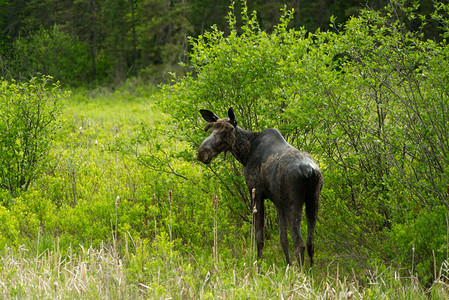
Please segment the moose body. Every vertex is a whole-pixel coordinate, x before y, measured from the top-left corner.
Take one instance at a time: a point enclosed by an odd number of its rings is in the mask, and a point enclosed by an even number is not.
[[[280,242],[286,257],[287,264],[291,264],[288,247],[288,227],[293,240],[296,258],[301,267],[304,262],[305,245],[300,231],[303,207],[305,203],[308,233],[307,248],[311,265],[313,264],[314,246],[314,231],[316,223],[320,192],[323,184],[323,176],[319,168],[309,153],[300,151],[288,144],[277,129],[269,129],[259,132],[250,132],[239,127],[233,110],[231,107],[228,112],[228,118],[221,119],[209,110],[200,110],[201,115],[209,123],[205,130],[211,129],[211,135],[203,141],[198,150],[197,159],[202,162],[207,164],[218,154],[225,151],[230,151],[237,160],[243,164],[245,181],[251,194],[254,188],[255,222],[256,240],[259,260],[262,256],[262,252],[264,245],[264,199],[270,199],[274,204],[278,213],[280,236]]]

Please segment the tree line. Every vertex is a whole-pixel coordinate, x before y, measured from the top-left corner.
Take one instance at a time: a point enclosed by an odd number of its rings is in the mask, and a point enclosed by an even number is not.
[[[65,85],[80,86],[93,86],[99,84],[115,84],[135,75],[154,82],[160,82],[167,78],[169,72],[182,72],[186,71],[179,63],[188,65],[189,37],[198,37],[213,26],[225,32],[229,32],[226,19],[232,1],[192,0],[15,0],[1,0],[0,5],[0,56],[1,77],[6,78],[28,78],[39,73],[53,76]],[[236,12],[240,12],[242,4],[250,11],[256,11],[261,31],[271,32],[281,15],[281,10],[284,6],[295,11],[293,19],[289,25],[294,29],[304,28],[309,31],[328,30],[330,17],[334,16],[336,22],[343,23],[360,12],[363,8],[382,9],[388,1],[384,0],[377,0],[362,2],[358,0],[321,0],[317,1],[307,0],[302,1],[296,0],[255,0],[235,3]],[[431,12],[433,8],[432,0],[421,1],[419,11],[424,14]],[[426,30],[430,37],[437,37],[435,27],[428,26]],[[415,27],[420,24],[408,24]]]

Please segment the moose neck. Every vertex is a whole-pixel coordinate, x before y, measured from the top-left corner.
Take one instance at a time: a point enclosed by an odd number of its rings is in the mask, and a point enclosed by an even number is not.
[[[247,164],[251,150],[252,141],[253,141],[257,133],[250,132],[239,127],[236,127],[235,130],[236,139],[234,144],[231,150],[231,152],[236,159],[244,166]]]

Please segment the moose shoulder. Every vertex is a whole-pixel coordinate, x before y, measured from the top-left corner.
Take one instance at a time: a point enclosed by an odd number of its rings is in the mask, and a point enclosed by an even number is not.
[[[255,188],[254,202],[257,211],[255,216],[256,238],[259,260],[261,257],[264,244],[264,199],[269,199],[275,204],[279,220],[280,242],[286,256],[287,264],[291,264],[288,248],[287,228],[289,227],[295,249],[295,255],[299,264],[303,265],[305,248],[300,229],[304,203],[306,212],[308,234],[307,241],[307,248],[311,265],[313,264],[314,246],[313,244],[320,192],[323,184],[323,176],[318,166],[314,161],[310,154],[298,150],[286,142],[277,129],[269,129],[259,132],[250,132],[239,127],[233,110],[231,107],[228,111],[228,118],[221,119],[209,110],[200,110],[201,115],[208,123],[206,130],[211,129],[211,135],[204,140],[198,150],[197,159],[202,162],[207,164],[218,154],[225,151],[230,151],[237,160],[243,164],[245,181],[250,192]]]

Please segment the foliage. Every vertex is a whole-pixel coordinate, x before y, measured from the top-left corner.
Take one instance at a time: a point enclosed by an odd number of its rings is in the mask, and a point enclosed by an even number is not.
[[[12,246],[17,246],[18,239],[20,235],[20,229],[19,231],[18,221],[13,213],[12,215],[9,210],[2,205],[0,205],[0,249],[4,249],[8,244]]]
[[[389,257],[394,263],[404,264],[404,262],[411,262],[412,272],[422,276],[421,280],[429,285],[438,277],[440,267],[447,259],[448,252],[447,245],[447,228],[440,225],[444,224],[448,227],[447,212],[445,206],[437,206],[432,211],[422,210],[411,214],[412,220],[401,224],[395,224],[391,233],[391,240],[395,251],[391,253],[393,257]],[[387,246],[386,251],[391,251]]]
[[[188,58],[185,53],[189,50],[187,36],[197,37],[207,31],[215,24],[219,30],[228,32],[225,17],[233,1],[193,0],[79,0],[73,1],[47,0],[1,0],[0,5],[0,66],[1,76],[11,78],[34,75],[36,71],[55,77],[65,85],[74,86],[92,86],[98,84],[121,84],[128,78],[138,76],[157,83],[167,80],[167,72],[185,72],[186,68],[179,67],[178,62],[188,63]],[[281,14],[280,8],[285,6],[296,11],[289,25],[297,30],[304,27],[308,31],[313,32],[319,28],[324,31],[329,29],[329,17],[334,16],[337,23],[343,24],[353,16],[357,16],[365,6],[380,11],[390,0],[373,0],[361,2],[357,0],[301,0],[255,0],[251,1],[235,1],[238,15],[247,2],[249,11],[257,10],[257,20],[262,31],[273,32]],[[441,31],[435,21],[424,26],[419,19],[410,20],[400,15],[401,20],[409,30],[422,30],[428,38],[436,39]],[[417,12],[428,17],[433,12],[433,0],[421,0]],[[23,57],[23,50],[34,56]]]
[[[189,19],[190,8],[188,3],[184,1],[172,1],[146,0],[140,2],[136,11],[136,38],[137,47],[140,51],[139,63],[142,67],[139,71],[139,75],[144,78],[157,82],[166,81],[169,76],[168,71],[182,73],[183,69],[178,64],[187,62],[187,54],[188,43],[187,36],[193,34],[193,30],[192,25]]]
[[[52,77],[32,78],[29,82],[19,83],[2,80],[0,96],[0,113],[1,117],[0,128],[0,173],[0,188],[8,190],[13,196],[21,190],[27,190],[30,184],[43,170],[55,131],[58,125],[57,121],[61,112],[62,105],[68,94],[60,90],[58,83],[51,83]]]
[[[28,78],[36,74],[50,75],[61,82],[69,83],[74,86],[87,84],[86,78],[92,78],[90,72],[91,58],[86,44],[75,37],[64,33],[58,25],[54,25],[52,28],[47,30],[42,28],[31,36],[23,38],[21,37],[15,40],[13,46],[14,60],[11,64],[11,71],[15,78]]]

